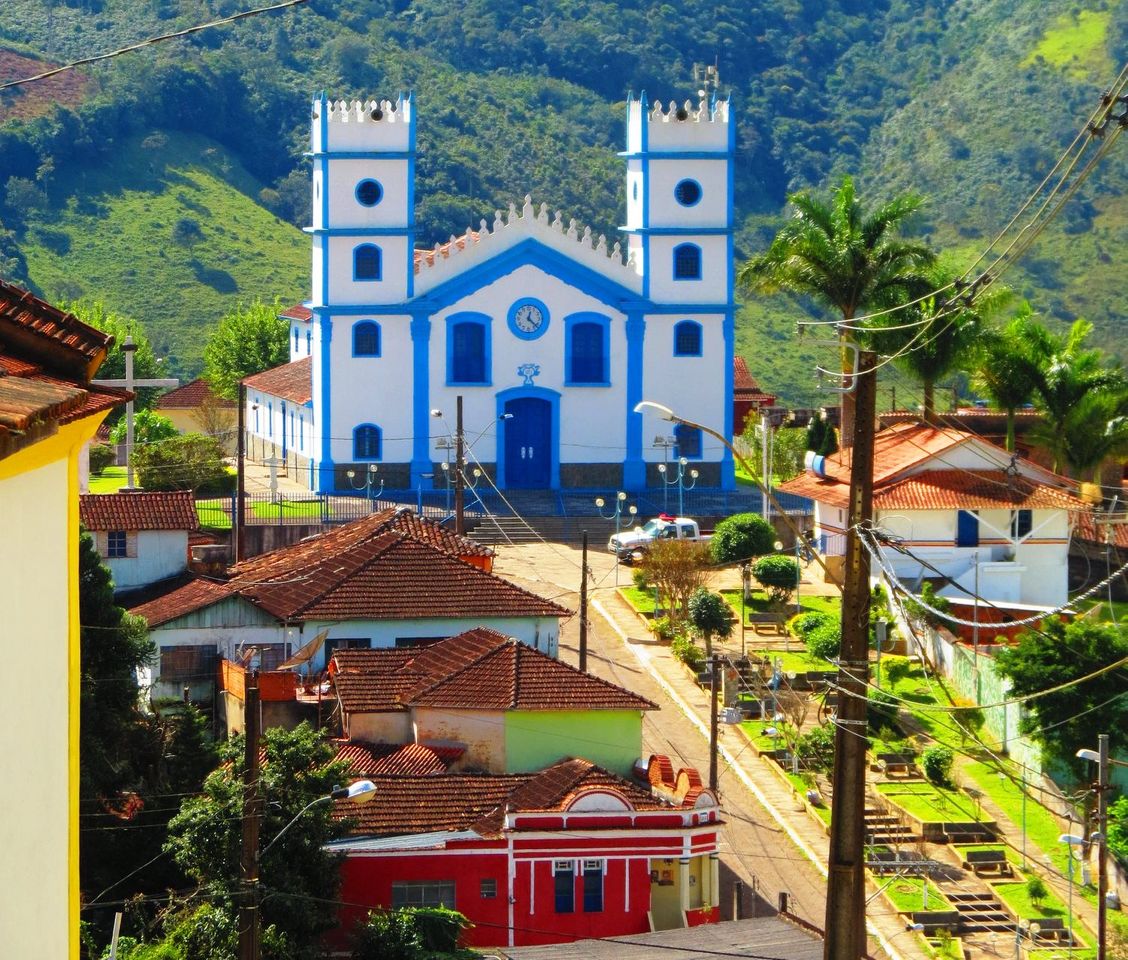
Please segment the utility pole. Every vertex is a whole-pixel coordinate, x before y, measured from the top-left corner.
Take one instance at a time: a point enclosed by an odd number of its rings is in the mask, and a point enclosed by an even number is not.
[[[455,507],[455,532],[460,535],[465,534],[464,509],[464,443],[463,420],[463,397],[459,394],[456,399],[455,469],[454,483]]]
[[[259,749],[260,729],[258,671],[248,671],[245,677],[244,729],[245,733],[245,752],[243,786],[240,904],[238,923],[239,945],[239,960],[260,960],[260,919],[258,911],[260,798],[259,785]]]
[[[896,394],[896,388],[895,384],[891,384],[890,389],[891,411],[897,411]]]
[[[588,632],[588,561],[588,533],[585,529],[582,534],[582,562],[581,566],[579,644],[579,670],[587,672]]]
[[[849,405],[854,414],[851,480],[843,593],[838,713],[836,721],[832,809],[825,922],[824,960],[859,960],[865,953],[864,836],[869,610],[870,603],[869,556],[862,543],[860,529],[872,520],[873,464],[876,405],[876,353],[861,350],[853,385],[854,403]]]
[[[770,416],[766,409],[761,409],[761,441],[762,447],[761,451],[763,484],[766,490],[770,488],[770,453],[769,449],[771,426]],[[765,494],[762,500],[762,516],[765,521],[769,521],[770,515],[769,497]]]
[[[1097,810],[1099,837],[1098,860],[1098,943],[1097,960],[1106,960],[1107,908],[1108,874],[1107,875],[1109,763],[1109,736],[1101,733],[1098,738],[1098,765]]]
[[[718,787],[718,694],[721,664],[724,660],[715,653],[710,660],[710,749],[709,772],[709,789],[716,794]]]
[[[245,557],[244,529],[245,521],[245,407],[246,400],[245,387],[241,381],[238,388],[237,439],[237,485],[234,524],[234,544],[235,562],[239,564]]]

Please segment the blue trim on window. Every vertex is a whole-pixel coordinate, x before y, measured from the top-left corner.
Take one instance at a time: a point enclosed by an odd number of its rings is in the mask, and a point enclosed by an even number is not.
[[[380,182],[372,178],[365,178],[358,182],[354,191],[357,202],[361,205],[369,208],[377,206],[383,198],[384,190]]]
[[[410,333],[412,341],[412,411],[413,439],[411,473],[411,485],[417,489],[424,474],[433,470],[429,447],[430,439],[430,386],[429,355],[432,324],[426,315],[413,317],[410,323]]]
[[[293,339],[293,352],[296,356],[299,348],[299,335],[298,330],[295,325],[292,329]]]
[[[673,332],[673,356],[678,357],[701,357],[703,353],[703,329],[701,324],[692,320],[683,320],[674,325]]]
[[[635,412],[635,407],[643,400],[644,354],[646,322],[641,313],[630,313],[627,318],[625,326],[627,346],[626,397],[626,457],[624,463],[623,485],[630,492],[643,490],[646,484],[645,467],[642,444],[643,414]]]
[[[382,430],[378,425],[366,423],[353,428],[353,461],[380,461],[382,457]]]
[[[446,318],[447,328],[446,332],[447,358],[446,383],[450,386],[490,386],[492,382],[492,318],[485,314],[470,312],[459,312]],[[473,343],[475,336],[469,328],[479,328],[480,342]],[[467,327],[462,333],[458,328]]]
[[[382,357],[382,350],[381,327],[376,321],[364,320],[354,324],[352,330],[352,357]]]
[[[306,345],[306,352],[307,356],[311,354],[312,351],[311,346],[312,336],[311,331],[307,330],[305,335]]]
[[[590,312],[580,312],[565,317],[565,357],[564,380],[566,386],[603,387],[610,386],[610,318],[601,314]]]
[[[692,178],[684,178],[675,185],[674,192],[675,200],[683,207],[692,207],[698,204],[703,196],[703,190],[700,183]]]
[[[561,439],[560,430],[560,409],[561,393],[547,388],[534,386],[520,386],[497,392],[495,396],[497,424],[496,458],[497,486],[502,489],[506,488],[505,441],[506,421],[501,417],[505,412],[505,406],[508,401],[520,398],[538,398],[548,401],[551,407],[552,425],[552,452],[550,482],[551,489],[560,489],[560,465],[559,452]]]
[[[641,172],[643,187],[643,205],[641,227],[645,232],[650,228],[650,195],[651,191],[650,172],[648,101],[644,90],[640,97],[640,112],[642,121],[640,134]],[[650,298],[652,264],[650,238],[647,232],[642,233],[642,254],[643,260],[642,283],[642,293],[645,298]]]
[[[361,244],[353,249],[353,280],[361,282],[372,281],[380,281],[382,277],[382,252],[379,246],[372,244]]]
[[[701,460],[703,455],[702,432],[699,428],[689,426],[685,424],[677,424],[674,429],[674,435],[677,442],[676,449],[676,456],[692,460]]]
[[[282,460],[286,460],[288,449],[287,416],[287,410],[285,401],[280,402],[281,434]],[[292,436],[292,410],[290,413],[290,427],[289,436]]]
[[[299,432],[298,449],[304,451],[305,447],[304,432],[304,415],[299,415],[298,420]]]
[[[523,297],[512,304],[507,315],[507,321],[509,328],[513,335],[523,340],[530,341],[540,338],[547,330],[550,324],[551,316],[547,306],[539,299],[531,297]],[[540,327],[535,331],[527,332],[520,329],[516,324],[516,315],[519,309],[527,305],[536,307],[540,310],[543,320]]]
[[[267,421],[267,437],[273,440],[274,433],[273,432],[273,406],[272,402],[267,402],[267,409],[266,417]]]
[[[700,280],[702,276],[702,252],[699,245],[692,243],[683,243],[674,247],[672,253],[673,277],[674,281]]]

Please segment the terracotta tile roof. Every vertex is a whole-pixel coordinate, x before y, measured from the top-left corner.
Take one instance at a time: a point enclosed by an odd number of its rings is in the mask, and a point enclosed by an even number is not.
[[[207,381],[202,378],[198,378],[190,382],[161,395],[155,402],[156,409],[198,409],[206,402],[211,401],[221,408],[234,408],[238,405],[233,401],[214,394]]]
[[[392,744],[366,744],[358,742],[342,741],[336,743],[338,760],[346,760],[350,765],[350,773],[356,777],[371,777],[389,775],[414,775],[425,776],[444,773],[448,770],[448,761],[435,749],[429,746],[413,743],[404,745]]]
[[[584,760],[564,760],[538,773],[509,775],[382,776],[372,778],[378,789],[370,800],[361,804],[349,801],[335,802],[333,812],[336,818],[353,820],[350,834],[365,836],[396,836],[447,830],[475,830],[484,836],[496,835],[500,830],[507,805],[512,812],[563,810],[584,788],[610,787],[622,794],[638,809],[667,809],[670,805],[658,800],[641,788]]]
[[[1079,515],[1075,534],[1076,538],[1100,546],[1103,550],[1107,536],[1111,544],[1122,550],[1128,550],[1128,514],[1121,512],[1111,518],[1116,522],[1108,523],[1099,522],[1109,518],[1105,512],[1094,512],[1090,510]]]
[[[656,704],[625,689],[593,676],[513,639],[508,639],[469,665],[413,694],[410,699],[412,706],[449,707],[468,709],[523,710],[656,710]]]
[[[430,617],[466,619],[478,617],[565,617],[571,612],[458,558],[451,552],[480,553],[482,548],[427,521],[418,521],[392,508],[336,528],[328,532],[251,559],[232,568],[225,590],[239,595],[279,619],[288,621],[364,619],[388,620]],[[215,591],[183,588],[145,605],[150,623],[161,623],[216,602]],[[426,541],[413,539],[413,531],[427,537]]]
[[[6,342],[15,348],[12,352],[44,366],[50,372],[87,380],[93,376],[113,341],[113,337],[81,322],[72,314],[63,311],[17,286],[0,280],[0,343]]]
[[[58,422],[82,409],[87,399],[87,391],[77,386],[67,387],[24,377],[0,376],[0,431],[27,431],[34,423],[45,420]]]
[[[171,491],[167,492],[122,493],[80,496],[80,519],[88,529],[100,531],[117,530],[180,530],[193,531],[199,528],[199,520],[195,507],[194,497],[191,491]]]
[[[447,243],[441,244],[430,250],[414,250],[414,272],[418,274],[423,264],[433,266],[438,258],[446,259],[451,255],[452,249],[463,250],[470,242],[477,242],[480,235],[477,231],[470,230],[465,234],[458,237],[453,237]]]
[[[307,322],[311,320],[313,315],[311,310],[303,304],[295,304],[279,314],[280,319],[295,320],[303,322]]]
[[[967,509],[1008,507],[1032,509],[1088,510],[1087,505],[1068,491],[1021,476],[1011,476],[1002,470],[949,470],[928,470],[908,477],[874,493],[874,506],[881,509],[908,509],[931,510],[963,508]]]
[[[737,355],[734,359],[734,399],[750,400],[760,404],[773,405],[776,399],[775,395],[764,392],[749,372],[746,361],[743,357]]]
[[[402,666],[381,671],[367,672],[340,672],[333,677],[333,687],[346,714],[395,712],[406,710],[405,700],[419,684],[421,679],[419,675],[405,672]]]
[[[185,584],[165,594],[130,609],[131,613],[145,618],[151,628],[156,627],[199,609],[210,606],[236,593],[228,584],[200,578],[190,580]]]
[[[402,670],[415,656],[417,651],[409,648],[377,648],[373,649],[351,648],[334,650],[330,667],[330,673],[335,676],[341,672],[358,673],[373,673],[385,671],[392,672]]]
[[[246,387],[299,404],[310,403],[312,395],[312,357],[306,357],[247,377],[242,381]]]
[[[416,651],[411,667],[422,677],[436,680],[448,677],[467,667],[488,653],[509,642],[509,637],[488,627],[478,627]]]

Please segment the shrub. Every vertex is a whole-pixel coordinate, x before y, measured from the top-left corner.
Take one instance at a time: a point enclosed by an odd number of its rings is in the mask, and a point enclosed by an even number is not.
[[[96,444],[91,446],[89,454],[89,458],[90,470],[92,474],[100,474],[109,466],[113,464],[116,458],[116,452],[111,446],[104,444]]]
[[[882,739],[890,739],[899,733],[896,722],[898,709],[898,701],[892,696],[884,691],[871,689],[868,695],[867,712],[867,726],[871,736],[880,735]]]
[[[674,637],[671,643],[671,652],[673,656],[692,670],[698,671],[704,660],[704,654],[692,638],[682,635]]]
[[[1030,875],[1025,882],[1025,891],[1030,900],[1036,907],[1040,907],[1042,903],[1049,895],[1049,889],[1043,880],[1038,875]]]
[[[920,603],[909,597],[905,598],[904,604],[907,614],[914,620],[936,626],[943,620],[921,604],[925,604],[942,612],[947,613],[950,609],[950,602],[945,598],[937,595],[933,586],[930,582],[925,582],[920,592]]]
[[[675,620],[668,616],[662,616],[652,620],[650,626],[657,639],[662,642],[670,642],[680,635],[680,626]]]
[[[813,631],[827,624],[838,622],[838,618],[831,614],[822,612],[811,611],[797,616],[791,621],[791,628],[796,635],[804,640]]]
[[[728,637],[732,631],[731,612],[721,596],[702,587],[694,591],[689,600],[688,609],[690,625],[704,638],[707,657],[712,655],[712,636]]]
[[[364,924],[358,926],[354,935],[354,957],[358,960],[420,960],[423,954],[422,940],[413,914],[407,910],[373,911]]]
[[[773,527],[758,514],[745,513],[738,514],[721,521],[717,526],[709,544],[710,549],[714,562],[723,564],[740,562],[769,553],[773,550],[776,537]]]
[[[779,605],[785,604],[795,591],[799,577],[799,566],[790,556],[770,555],[758,559],[752,568],[752,573],[755,578],[768,592],[770,602]]]
[[[646,571],[642,569],[636,568],[632,571],[632,579],[634,587],[639,590],[644,591],[650,590],[652,586],[650,582]]]
[[[832,619],[810,630],[804,638],[808,650],[811,655],[820,659],[831,660],[839,656],[841,641],[841,633],[840,624]]]
[[[807,769],[818,772],[826,772],[833,769],[835,732],[834,724],[828,723],[816,727],[799,737],[796,747],[796,754]]]
[[[911,661],[907,658],[901,657],[890,657],[882,659],[883,680],[890,686],[894,686],[904,679],[911,673],[912,667]]]
[[[222,447],[217,439],[199,434],[184,434],[134,451],[133,459],[140,485],[147,490],[192,490],[204,493],[218,493],[229,492],[235,481],[225,467]]]
[[[933,784],[944,786],[951,785],[951,772],[955,756],[950,748],[940,745],[936,745],[924,750],[921,756],[921,767],[926,778]]]
[[[453,953],[457,948],[459,939],[462,933],[470,924],[466,917],[460,912],[442,907],[435,908],[412,908],[405,911],[412,916],[424,950],[443,953]]]

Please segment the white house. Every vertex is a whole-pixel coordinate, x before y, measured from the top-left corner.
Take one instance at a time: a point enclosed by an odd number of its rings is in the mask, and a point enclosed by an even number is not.
[[[970,433],[919,423],[901,423],[880,431],[875,438],[873,515],[875,525],[896,536],[912,557],[886,546],[882,553],[899,578],[913,585],[924,578],[943,576],[953,581],[938,592],[954,598],[967,598],[973,590],[986,600],[1048,607],[1063,604],[1067,598],[1069,540],[1077,516],[1089,507],[1074,495],[1072,482]],[[780,490],[809,498],[815,503],[815,528],[819,549],[832,562],[844,554],[849,490],[850,461],[840,454],[825,458],[817,457],[808,472],[781,486]]]
[[[85,494],[80,497],[80,515],[83,525],[93,534],[98,551],[112,575],[116,591],[121,592],[141,588],[181,574],[188,568],[189,534],[200,527],[192,491]]]
[[[228,580],[196,579],[132,609],[132,613],[145,617],[161,658],[153,671],[153,696],[178,696],[186,683],[196,698],[206,698],[214,680],[218,658],[239,661],[250,648],[257,649],[262,670],[272,669],[323,634],[307,662],[314,672],[325,667],[336,649],[409,647],[442,639],[485,625],[555,657],[562,618],[571,612],[486,571],[491,552],[407,511],[386,510],[235,565]]]
[[[246,419],[252,443],[279,457],[318,491],[349,490],[348,470],[361,475],[374,462],[388,489],[417,488],[445,459],[457,396],[462,396],[469,456],[504,488],[640,488],[657,483],[664,451],[649,442],[663,424],[633,410],[643,398],[667,403],[684,416],[732,433],[734,332],[732,191],[735,128],[728,100],[650,106],[644,97],[627,103],[625,244],[610,242],[528,198],[431,250],[415,250],[415,101],[331,102],[321,95],[312,103],[312,297],[282,315],[291,322],[291,363],[248,381]],[[733,487],[732,454],[694,429],[678,428],[679,455],[696,461],[703,485]]]

